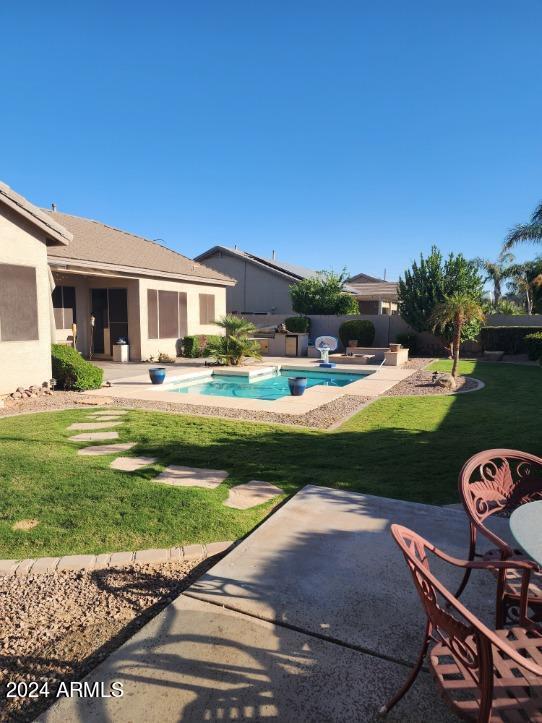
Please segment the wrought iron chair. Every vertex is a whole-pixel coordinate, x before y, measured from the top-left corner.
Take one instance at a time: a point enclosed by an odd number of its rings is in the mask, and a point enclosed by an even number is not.
[[[529,502],[542,499],[542,459],[533,455],[515,450],[493,449],[481,452],[471,457],[464,465],[459,476],[459,490],[462,501],[469,518],[470,536],[468,559],[472,561],[477,557],[485,559],[525,559],[525,555],[519,550],[513,549],[484,523],[493,515],[508,517],[517,507]],[[502,569],[494,572],[497,576],[496,628],[502,628],[508,620],[513,621],[517,619],[517,608],[520,596],[520,584],[517,571],[513,569]],[[542,623],[542,575],[539,571],[532,574],[528,602],[532,620]],[[495,546],[480,556],[476,550],[478,531]],[[468,567],[455,596],[459,598],[469,579],[472,570]]]
[[[485,723],[528,721],[540,723],[542,719],[542,636],[526,617],[527,592],[531,570],[536,567],[533,562],[512,560],[498,561],[464,561],[448,556],[422,537],[401,525],[392,525],[391,531],[405,558],[427,617],[423,643],[415,666],[404,685],[379,712],[385,716],[413,685],[428,651],[430,667],[445,699],[462,718]],[[428,557],[428,552],[457,567],[471,569],[513,569],[521,574],[520,626],[503,630],[491,630],[466,608],[431,572]]]

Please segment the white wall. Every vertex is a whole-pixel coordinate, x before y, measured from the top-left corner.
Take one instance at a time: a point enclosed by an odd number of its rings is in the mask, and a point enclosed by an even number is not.
[[[38,319],[38,340],[30,341],[0,341],[0,394],[6,394],[14,391],[18,386],[27,387],[31,385],[40,385],[51,378],[51,351],[50,290],[45,240],[34,228],[9,209],[0,206],[0,263],[12,264],[36,267]],[[24,297],[19,300],[24,305]]]

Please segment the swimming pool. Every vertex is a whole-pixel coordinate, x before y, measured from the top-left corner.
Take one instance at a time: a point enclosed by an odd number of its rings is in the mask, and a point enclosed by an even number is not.
[[[211,377],[203,379],[194,379],[169,388],[169,391],[180,393],[195,393],[205,395],[265,400],[276,400],[289,395],[288,377],[301,376],[307,377],[307,387],[320,386],[342,387],[366,377],[369,373],[348,373],[329,371],[312,371],[288,369],[284,369],[277,372],[256,377],[223,375],[215,372]]]

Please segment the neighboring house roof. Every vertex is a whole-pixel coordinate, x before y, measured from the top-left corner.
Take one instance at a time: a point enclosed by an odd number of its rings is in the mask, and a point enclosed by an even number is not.
[[[17,193],[6,184],[0,181],[0,201],[23,217],[47,235],[47,245],[57,245],[66,246],[72,239],[72,234],[63,226],[48,214],[38,207],[29,202],[26,198]]]
[[[202,261],[213,256],[218,253],[226,253],[250,261],[255,264],[264,267],[273,272],[289,278],[294,282],[304,279],[317,277],[321,272],[285,262],[260,256],[235,248],[217,245],[197,256],[195,260]],[[393,300],[397,298],[397,284],[373,277],[366,274],[360,273],[348,279],[343,287],[345,291],[359,297],[378,300],[389,299]]]
[[[73,235],[73,239],[68,248],[53,248],[48,250],[49,262],[68,262],[79,266],[96,267],[145,275],[158,275],[178,279],[195,279],[221,285],[232,285],[236,282],[227,276],[146,238],[112,227],[97,221],[55,211],[45,211],[46,215],[53,221],[66,227]]]
[[[364,282],[360,283],[349,280],[349,287],[358,298],[363,298],[369,300],[397,300],[398,294],[398,284],[394,282],[381,281],[377,280],[369,282]]]
[[[269,270],[290,278],[294,281],[301,280],[307,278],[313,278],[317,276],[319,272],[301,266],[263,257],[243,251],[239,249],[220,245],[216,245],[194,258],[198,261],[202,261],[218,253],[224,253],[250,261],[254,264],[268,268]]]

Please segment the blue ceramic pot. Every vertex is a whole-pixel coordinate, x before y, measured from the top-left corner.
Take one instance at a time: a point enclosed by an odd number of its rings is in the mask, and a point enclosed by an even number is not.
[[[307,377],[289,377],[288,380],[289,389],[292,396],[299,396],[303,395],[305,390],[307,386]]]
[[[149,369],[149,374],[152,384],[161,384],[164,382],[166,375],[166,367],[158,367]]]

